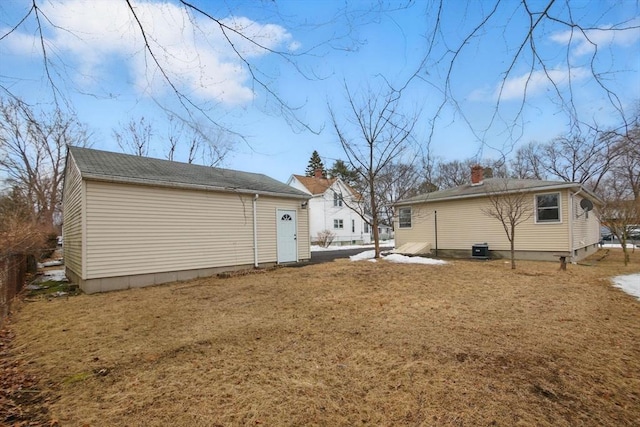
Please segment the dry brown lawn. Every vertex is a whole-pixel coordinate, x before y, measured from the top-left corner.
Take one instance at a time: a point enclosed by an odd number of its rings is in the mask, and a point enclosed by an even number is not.
[[[515,272],[503,261],[454,261],[444,266],[338,261],[329,264],[277,270],[229,278],[212,278],[142,289],[22,303],[11,324],[16,337],[10,356],[28,362],[27,368],[40,379],[38,387],[49,400],[49,414],[63,426],[233,426],[237,425],[294,426],[436,426],[518,425],[589,426],[640,425],[640,301],[611,286],[610,276],[640,271],[640,253],[634,253],[629,267],[622,266],[620,251],[614,250],[605,258],[602,251],[586,265],[571,265],[563,273],[556,263],[520,262]]]

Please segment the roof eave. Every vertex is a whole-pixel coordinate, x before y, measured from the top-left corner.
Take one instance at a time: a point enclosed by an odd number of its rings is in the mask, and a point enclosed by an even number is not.
[[[510,190],[508,191],[498,191],[497,193],[503,193],[507,194],[519,191],[530,192],[551,191],[555,190],[576,188],[589,195],[589,198],[598,203],[603,204],[602,200],[600,199],[593,193],[587,189],[582,184],[574,183],[559,183],[559,184]],[[487,192],[482,193],[465,194],[432,199],[428,198],[428,193],[426,199],[416,200],[397,201],[393,206],[403,206],[427,203],[445,201],[476,198],[483,197],[487,197]]]
[[[139,179],[128,177],[118,177],[95,174],[85,172],[81,174],[83,179],[102,182],[141,185],[156,187],[210,191],[214,191],[230,193],[251,194],[300,199],[310,199],[311,196],[303,193],[299,194],[282,193],[263,190],[259,190],[242,188],[222,187],[210,185],[205,185],[184,183],[180,183],[164,181]]]

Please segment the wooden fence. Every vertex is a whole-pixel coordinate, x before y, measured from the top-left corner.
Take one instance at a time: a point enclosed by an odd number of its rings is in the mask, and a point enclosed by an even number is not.
[[[28,258],[26,255],[8,255],[10,256],[0,257],[0,328],[3,324],[5,318],[9,312],[11,303],[16,295],[22,290],[25,282],[28,266],[27,262]]]

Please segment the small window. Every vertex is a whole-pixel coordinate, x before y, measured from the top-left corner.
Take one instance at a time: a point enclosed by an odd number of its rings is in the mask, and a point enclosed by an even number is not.
[[[337,207],[341,207],[343,203],[342,198],[342,196],[337,193],[334,193],[334,206]]]
[[[344,228],[343,221],[342,219],[334,219],[334,229],[342,229]]]
[[[355,221],[356,220],[352,219],[352,233],[355,233]]]
[[[281,218],[282,221],[292,221],[292,217],[288,214],[284,214]]]
[[[399,228],[411,228],[412,224],[411,219],[411,209],[410,207],[408,208],[400,208],[399,211]]]
[[[370,233],[369,224],[366,222],[364,222],[364,233]]]
[[[550,194],[536,195],[536,222],[560,222],[560,193],[552,193]]]

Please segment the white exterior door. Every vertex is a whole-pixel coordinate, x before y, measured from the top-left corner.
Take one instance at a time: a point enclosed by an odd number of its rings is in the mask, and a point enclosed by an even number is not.
[[[297,260],[297,229],[296,210],[283,210],[277,209],[277,263],[296,262]]]

